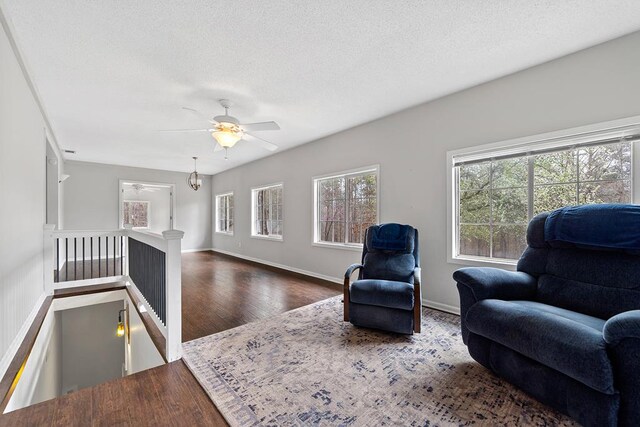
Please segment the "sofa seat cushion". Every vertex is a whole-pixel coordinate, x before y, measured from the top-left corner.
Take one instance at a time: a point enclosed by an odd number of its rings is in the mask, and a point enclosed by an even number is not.
[[[403,282],[374,279],[365,279],[354,282],[350,287],[350,301],[354,303],[392,308],[407,310],[413,309],[414,301],[414,288],[412,284]]]
[[[465,320],[470,331],[499,343],[564,374],[596,390],[606,394],[614,394],[613,373],[602,332],[605,320],[540,303],[528,301],[508,301],[493,299],[477,302],[468,310]]]

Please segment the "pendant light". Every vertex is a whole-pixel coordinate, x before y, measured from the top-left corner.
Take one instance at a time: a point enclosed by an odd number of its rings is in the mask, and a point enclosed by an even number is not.
[[[194,161],[194,170],[189,176],[187,180],[189,187],[195,191],[197,191],[201,186],[202,182],[197,171],[197,157],[193,157]]]

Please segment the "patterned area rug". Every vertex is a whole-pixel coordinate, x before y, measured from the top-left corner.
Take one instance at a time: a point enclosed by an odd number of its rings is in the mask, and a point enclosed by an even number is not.
[[[493,425],[528,426],[576,425],[568,418],[539,403],[495,376],[471,359],[460,337],[458,316],[424,309],[422,333],[411,336],[402,336],[358,328],[342,321],[342,297],[335,297],[279,315],[266,321],[257,322],[184,343],[184,360],[231,426],[347,425],[352,426],[392,425],[425,426]]]

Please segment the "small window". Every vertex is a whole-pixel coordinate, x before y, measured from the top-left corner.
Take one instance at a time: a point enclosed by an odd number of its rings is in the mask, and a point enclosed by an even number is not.
[[[131,224],[133,228],[149,229],[150,225],[149,223],[150,207],[150,203],[147,201],[123,201],[123,214],[124,224]]]
[[[632,155],[633,143],[630,138],[613,137],[580,144],[567,140],[555,147],[537,150],[530,146],[525,152],[506,154],[496,151],[479,158],[468,160],[454,158],[453,165],[455,212],[454,248],[453,258],[472,259],[484,259],[513,262],[519,258],[526,247],[526,232],[528,223],[535,215],[566,206],[599,203],[632,203]]]
[[[233,234],[233,222],[234,199],[233,193],[228,193],[224,194],[216,195],[216,232],[226,234]]]
[[[373,167],[314,179],[315,201],[315,222],[314,243],[321,244],[361,247],[366,229],[378,222],[378,167]]]
[[[252,236],[256,237],[273,238],[271,239],[282,240],[283,232],[283,184],[277,184],[268,186],[252,189]]]

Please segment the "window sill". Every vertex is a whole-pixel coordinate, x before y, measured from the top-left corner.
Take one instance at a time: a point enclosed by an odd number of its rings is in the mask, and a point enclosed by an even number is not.
[[[336,243],[320,242],[314,242],[313,241],[312,246],[320,247],[337,249],[344,250],[359,252],[362,252],[363,246],[362,244],[356,245],[349,245]]]
[[[235,234],[232,232],[216,231],[215,230],[215,234],[225,235],[229,236],[233,236]]]
[[[515,271],[517,263],[517,260],[501,259],[494,259],[481,257],[465,256],[459,256],[457,257],[449,257],[448,263],[453,264],[457,264],[466,266],[479,267],[492,267]]]
[[[249,237],[256,239],[274,241],[279,242],[283,242],[283,237],[281,236],[274,236],[256,235],[252,235]]]

